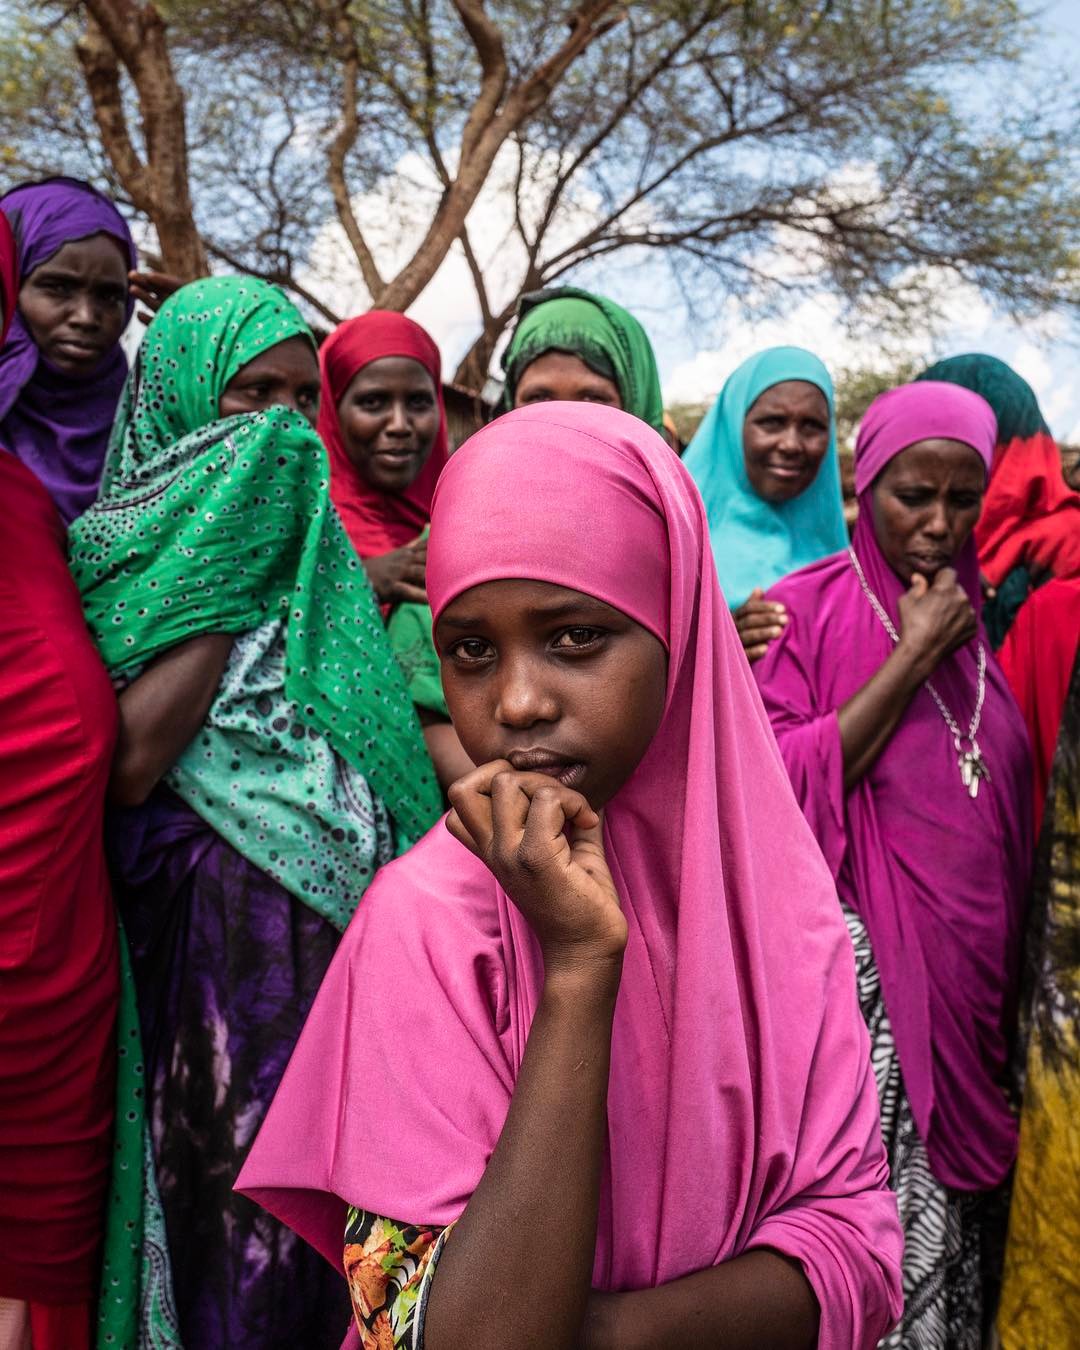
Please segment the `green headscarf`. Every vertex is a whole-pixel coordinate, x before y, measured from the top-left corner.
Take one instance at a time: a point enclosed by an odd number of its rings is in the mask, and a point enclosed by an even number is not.
[[[344,928],[377,863],[374,836],[387,834],[387,811],[400,852],[436,820],[442,805],[422,735],[369,586],[329,499],[327,462],[321,442],[304,417],[283,407],[220,419],[218,400],[231,378],[257,355],[294,336],[313,341],[300,314],[279,289],[249,278],[225,277],[191,283],[165,303],[148,330],[121,400],[99,500],[70,530],[70,563],[91,629],[111,674],[131,674],[160,652],[203,632],[239,634],[218,698],[203,728],[165,780],[234,847],[339,928]],[[379,801],[363,829],[350,807],[368,789]]]
[[[1051,435],[1032,387],[1005,362],[988,354],[965,354],[940,360],[917,376],[916,380],[944,381],[962,386],[980,395],[991,407],[998,422],[997,445],[1007,445],[1017,438],[1027,439],[1040,434]]]
[[[501,362],[506,373],[505,402],[508,409],[512,407],[517,383],[526,366],[548,351],[558,351],[577,356],[597,373],[613,381],[619,389],[623,408],[661,433],[663,428],[663,403],[658,371],[652,346],[641,324],[627,311],[610,300],[575,287],[558,287],[525,294],[519,302],[515,330]]]

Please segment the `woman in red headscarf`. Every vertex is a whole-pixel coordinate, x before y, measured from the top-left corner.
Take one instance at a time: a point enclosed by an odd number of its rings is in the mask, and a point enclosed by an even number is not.
[[[106,873],[102,828],[105,793],[117,723],[116,703],[108,677],[87,632],[78,593],[67,570],[63,524],[44,486],[13,454],[0,447],[0,650],[0,992],[0,1346],[5,1350],[87,1350],[91,1343],[110,1166],[116,1067],[115,1028],[119,984],[116,922]],[[16,307],[15,243],[6,219],[0,214],[0,274],[5,332]]]
[[[438,660],[431,638],[431,617],[425,585],[427,534],[433,491],[449,455],[439,349],[426,331],[401,313],[373,311],[342,323],[325,342],[320,353],[323,395],[317,427],[328,453],[331,471],[331,496],[387,619],[391,642],[419,712],[429,752],[443,789],[473,767],[453,730],[442,693]]]

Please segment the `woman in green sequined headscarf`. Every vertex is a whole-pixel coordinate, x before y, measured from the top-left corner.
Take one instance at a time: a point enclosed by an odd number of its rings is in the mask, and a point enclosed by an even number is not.
[[[113,777],[113,796],[129,807],[114,830],[118,901],[131,944],[146,1058],[149,1110],[182,1339],[186,1345],[338,1347],[349,1307],[341,1280],[231,1190],[232,1180],[272,1096],[337,940],[377,867],[416,840],[440,813],[440,799],[410,700],[365,576],[329,498],[326,456],[312,426],[318,403],[318,372],[312,336],[295,308],[276,287],[233,276],[191,283],[166,303],[150,326],[121,403],[98,502],[72,528],[70,561],[88,621],[120,693],[121,733]]]
[[[613,301],[578,288],[566,286],[536,291],[523,296],[519,303],[516,326],[502,361],[506,378],[504,401],[507,409],[550,399],[600,402],[624,409],[663,434],[663,403],[655,356],[647,334],[636,319]]]

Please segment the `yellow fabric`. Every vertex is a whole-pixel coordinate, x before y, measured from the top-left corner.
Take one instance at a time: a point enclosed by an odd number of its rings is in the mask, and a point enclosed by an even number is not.
[[[1077,806],[1074,746],[1060,745],[1048,823],[1052,831],[1048,885],[1028,1066],[998,1326],[1003,1350],[1078,1350],[1080,1341],[1080,969],[1076,956],[1080,934],[1080,816]]]

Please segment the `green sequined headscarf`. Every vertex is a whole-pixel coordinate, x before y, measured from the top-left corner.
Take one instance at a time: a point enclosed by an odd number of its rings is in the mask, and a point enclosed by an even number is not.
[[[436,819],[442,806],[418,723],[368,583],[329,499],[327,461],[320,440],[302,415],[282,407],[220,419],[220,394],[242,366],[288,338],[313,339],[299,312],[279,289],[251,278],[225,277],[192,282],[166,302],[148,329],[119,407],[99,500],[70,530],[70,562],[89,623],[110,673],[124,675],[183,640],[208,632],[244,634],[278,624],[284,633],[283,714],[271,710],[266,687],[245,687],[245,670],[232,671],[228,718],[199,736],[178,763],[179,791],[245,855],[342,928],[363,888],[338,865],[312,887],[310,843],[316,835],[341,864],[346,847],[325,792],[325,765],[314,771],[304,737],[323,743],[362,778],[389,811],[399,849],[416,840]],[[257,827],[244,820],[242,786],[257,779],[261,800],[284,819]],[[297,806],[319,822],[318,831],[297,820]],[[284,716],[291,725],[279,737],[271,730]]]
[[[519,302],[516,326],[502,361],[506,375],[505,406],[513,407],[515,388],[526,366],[548,351],[560,351],[576,355],[597,373],[613,381],[619,389],[623,409],[663,432],[663,407],[661,387],[654,352],[643,327],[630,313],[610,300],[573,286],[548,288],[524,295]]]

